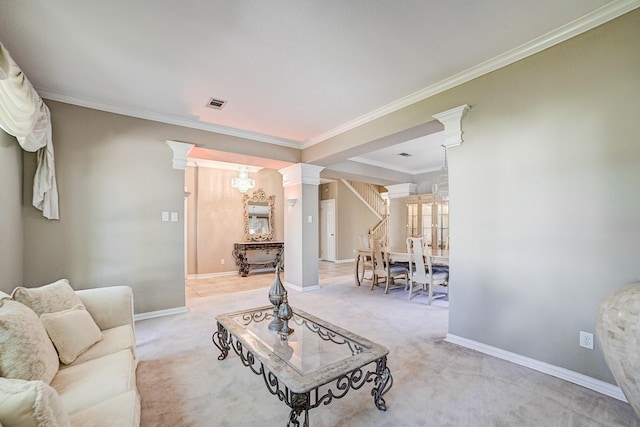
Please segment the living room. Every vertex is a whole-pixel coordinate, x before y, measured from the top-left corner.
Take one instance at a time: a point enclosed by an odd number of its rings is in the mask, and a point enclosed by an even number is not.
[[[49,221],[30,205],[36,154],[22,152],[14,138],[0,131],[0,271],[0,290],[9,293],[18,285],[36,286],[67,277],[77,290],[123,284],[133,288],[136,315],[185,311],[185,251],[184,214],[185,170],[172,168],[173,153],[166,140],[182,141],[205,148],[294,164],[323,164],[333,156],[433,121],[432,116],[463,104],[471,107],[462,120],[463,143],[448,150],[451,195],[451,306],[446,316],[448,341],[516,361],[584,385],[590,384],[601,393],[623,398],[598,345],[592,351],[578,346],[579,331],[594,332],[597,308],[608,293],[637,282],[640,275],[640,213],[639,122],[640,65],[638,61],[640,18],[637,2],[611,2],[610,7],[626,8],[625,12],[548,48],[451,87],[303,149],[169,123],[100,110],[98,105],[73,103],[73,97],[55,99],[54,93],[42,94],[51,113],[61,220]],[[20,64],[23,53],[7,42],[18,37],[2,25],[0,40],[27,73],[45,64]],[[179,212],[178,222],[160,221],[162,211]],[[201,346],[209,346],[213,325],[209,324]],[[243,386],[252,387],[259,378],[239,379]],[[157,321],[168,329],[172,315]],[[228,299],[226,304],[238,307],[239,301]],[[299,300],[311,298],[302,292]]]

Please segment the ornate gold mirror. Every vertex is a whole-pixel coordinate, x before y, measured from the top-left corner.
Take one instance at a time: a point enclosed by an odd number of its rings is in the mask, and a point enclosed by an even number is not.
[[[251,195],[247,194],[243,195],[244,211],[244,231],[246,240],[263,241],[273,239],[273,208],[275,199],[274,195],[269,196],[261,189],[257,189]]]

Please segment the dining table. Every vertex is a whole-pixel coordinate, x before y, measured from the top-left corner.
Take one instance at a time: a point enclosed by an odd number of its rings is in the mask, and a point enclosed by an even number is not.
[[[434,248],[429,248],[429,254],[431,258],[433,264],[444,265],[449,265],[449,250]],[[409,255],[406,248],[389,248],[389,259],[391,263],[409,262]]]
[[[365,278],[365,273],[368,268],[372,268],[369,264],[371,263],[372,251],[370,248],[358,248],[354,274],[357,285],[359,286]],[[409,255],[406,248],[392,248],[385,249],[389,256],[390,263],[409,263]],[[432,264],[437,265],[449,265],[449,250],[435,248],[429,248],[429,254],[432,258]]]

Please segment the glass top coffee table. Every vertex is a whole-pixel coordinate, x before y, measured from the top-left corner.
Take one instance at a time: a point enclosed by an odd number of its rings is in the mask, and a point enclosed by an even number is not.
[[[373,382],[372,394],[375,406],[380,410],[386,410],[384,396],[392,386],[393,379],[387,365],[388,349],[371,341],[295,308],[288,325],[295,331],[284,340],[277,332],[270,330],[268,326],[273,317],[273,305],[216,316],[217,330],[211,338],[221,352],[218,360],[224,360],[232,348],[246,366],[256,374],[262,376],[268,390],[291,408],[288,426],[299,426],[298,417],[304,412],[304,427],[309,426],[308,411],[321,405],[328,405],[332,400],[344,397],[350,389],[359,389],[366,384]]]

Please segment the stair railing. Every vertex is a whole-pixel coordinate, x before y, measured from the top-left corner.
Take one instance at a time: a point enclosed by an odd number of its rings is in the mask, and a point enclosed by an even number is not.
[[[371,184],[342,179],[342,182],[375,213],[378,218],[382,220],[386,214],[386,205],[385,201],[377,190]]]

